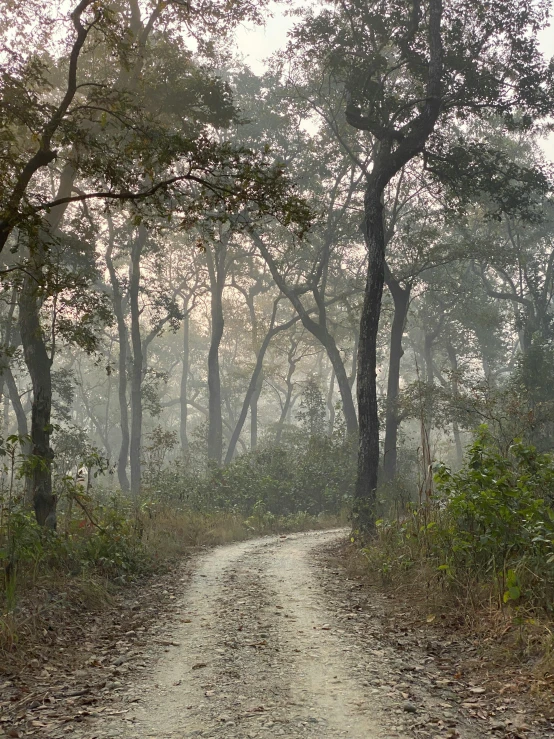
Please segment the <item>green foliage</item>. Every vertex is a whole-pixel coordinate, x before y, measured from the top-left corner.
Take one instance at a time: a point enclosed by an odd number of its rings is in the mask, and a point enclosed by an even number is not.
[[[350,442],[345,442],[340,433],[333,436],[315,435],[307,439],[304,435],[296,435],[294,444],[283,446],[270,444],[260,447],[257,451],[242,455],[225,468],[212,468],[206,473],[192,469],[190,465],[178,462],[158,472],[152,492],[161,500],[176,500],[197,511],[234,511],[247,517],[252,516],[263,506],[265,512],[278,516],[287,516],[303,512],[316,516],[323,513],[339,514],[351,501],[355,470],[353,449]]]
[[[25,572],[26,578],[33,580],[48,570],[77,574],[86,571],[89,575],[96,574],[104,577],[124,579],[137,574],[146,568],[148,559],[135,524],[135,519],[128,505],[114,496],[107,504],[96,505],[90,517],[80,517],[70,522],[64,534],[52,532],[39,527],[32,513],[19,504],[10,514],[8,535],[8,521],[0,532],[0,563],[3,563],[6,580],[15,579],[18,572]]]
[[[552,442],[554,427],[552,420],[554,408],[554,348],[542,338],[536,337],[530,348],[519,357],[517,368],[510,382],[510,391],[520,399],[527,419],[527,436],[541,451],[551,451],[553,447]]]
[[[486,426],[481,426],[462,469],[454,474],[444,465],[438,465],[435,471],[436,494],[430,504],[412,508],[406,517],[395,522],[377,521],[377,540],[363,551],[373,567],[386,580],[399,573],[416,568],[428,568],[443,586],[475,594],[481,588],[490,588],[499,604],[552,611],[554,606],[554,460],[551,455],[538,453],[534,447],[515,440],[506,453],[501,450]]]
[[[325,426],[325,419],[326,413],[325,402],[319,386],[313,377],[310,377],[302,395],[300,405],[300,410],[297,414],[297,418],[301,423],[303,430],[307,433],[309,437],[314,437],[320,434]]]
[[[142,448],[144,468],[144,482],[148,487],[156,486],[157,482],[160,478],[166,457],[177,445],[177,434],[173,431],[166,431],[160,426],[156,426],[148,436],[145,443]]]
[[[478,574],[500,575],[506,580],[508,571],[524,567],[540,582],[549,570],[554,576],[554,512],[551,507],[554,497],[554,464],[551,456],[538,454],[536,449],[517,441],[510,448],[507,455],[501,454],[495,447],[486,427],[482,427],[469,452],[467,464],[455,475],[442,465],[437,470],[435,477],[438,487],[438,495],[446,513],[437,532],[444,543],[443,555],[451,569],[461,569]]]

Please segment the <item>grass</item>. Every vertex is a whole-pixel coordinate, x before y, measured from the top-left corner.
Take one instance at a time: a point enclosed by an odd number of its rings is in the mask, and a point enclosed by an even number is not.
[[[399,629],[408,628],[428,637],[450,640],[454,638],[478,648],[479,659],[475,664],[460,651],[460,663],[468,673],[474,672],[476,679],[482,679],[485,670],[489,680],[504,684],[511,681],[524,693],[536,693],[539,700],[545,691],[551,692],[554,684],[554,623],[550,615],[525,603],[503,603],[501,582],[460,571],[455,577],[437,569],[437,562],[430,554],[424,537],[409,536],[405,527],[402,536],[397,534],[405,524],[398,522],[380,528],[374,541],[364,548],[351,544],[343,548],[339,560],[350,578],[358,580],[385,596],[387,613]]]
[[[112,594],[126,586],[160,576],[200,548],[220,545],[264,535],[329,528],[341,525],[346,516],[311,516],[302,512],[284,517],[261,511],[247,518],[231,512],[200,512],[177,508],[168,504],[158,504],[143,510],[134,518],[118,504],[117,514],[109,507],[95,517],[101,528],[74,522],[68,526],[62,517],[59,535],[47,537],[31,523],[24,529],[27,538],[20,543],[17,564],[12,576],[0,584],[0,652],[25,651],[25,645],[40,642],[40,631],[52,614],[62,623],[66,614],[94,612],[110,606]]]

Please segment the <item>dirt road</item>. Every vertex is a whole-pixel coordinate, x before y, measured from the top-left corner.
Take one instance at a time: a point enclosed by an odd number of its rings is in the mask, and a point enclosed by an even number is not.
[[[121,715],[103,719],[99,715],[78,737],[120,737],[124,739],[169,738],[245,739],[282,737],[376,739],[419,737],[474,739],[489,735],[507,735],[489,722],[476,727],[442,689],[429,661],[408,653],[400,659],[397,651],[380,643],[374,620],[378,620],[378,605],[350,613],[341,592],[326,587],[314,562],[314,552],[346,534],[336,531],[267,538],[215,549],[199,558],[180,598],[177,621],[153,649],[139,681],[114,687],[121,692]]]

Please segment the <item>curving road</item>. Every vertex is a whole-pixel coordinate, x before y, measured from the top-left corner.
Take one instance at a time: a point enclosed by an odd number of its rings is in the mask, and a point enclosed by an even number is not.
[[[199,737],[218,739],[261,739],[285,736],[312,739],[388,739],[417,736],[474,737],[472,732],[448,733],[448,723],[435,723],[431,732],[427,734],[429,715],[418,723],[402,703],[402,690],[413,690],[398,668],[390,667],[391,657],[372,635],[368,620],[352,629],[343,610],[343,615],[315,572],[314,549],[345,536],[344,530],[267,538],[218,548],[198,558],[189,583],[181,596],[177,626],[172,625],[164,651],[158,650],[157,658],[133,689],[140,701],[118,718],[95,722],[93,737],[180,739]],[[402,677],[387,681],[386,674],[393,668]]]

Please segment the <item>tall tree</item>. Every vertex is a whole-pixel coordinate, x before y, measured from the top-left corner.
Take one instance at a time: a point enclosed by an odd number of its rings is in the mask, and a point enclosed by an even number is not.
[[[344,90],[346,118],[351,126],[370,135],[375,142],[371,168],[366,177],[364,204],[364,229],[369,259],[364,303],[362,311],[358,365],[359,448],[354,521],[363,536],[373,531],[379,463],[379,430],[376,377],[378,328],[385,271],[384,193],[388,184],[410,160],[424,154],[437,163],[436,171],[440,170],[440,156],[451,160],[461,149],[446,151],[440,133],[457,116],[501,116],[506,127],[529,126],[530,118],[546,114],[552,101],[552,73],[538,49],[537,32],[547,24],[548,3],[519,0],[480,2],[471,6],[450,0],[400,0],[385,6],[380,2],[348,1],[331,10],[326,8],[307,17],[292,34],[307,67],[316,65]],[[473,160],[471,146],[466,146],[465,168]],[[527,115],[515,120],[523,109]]]

